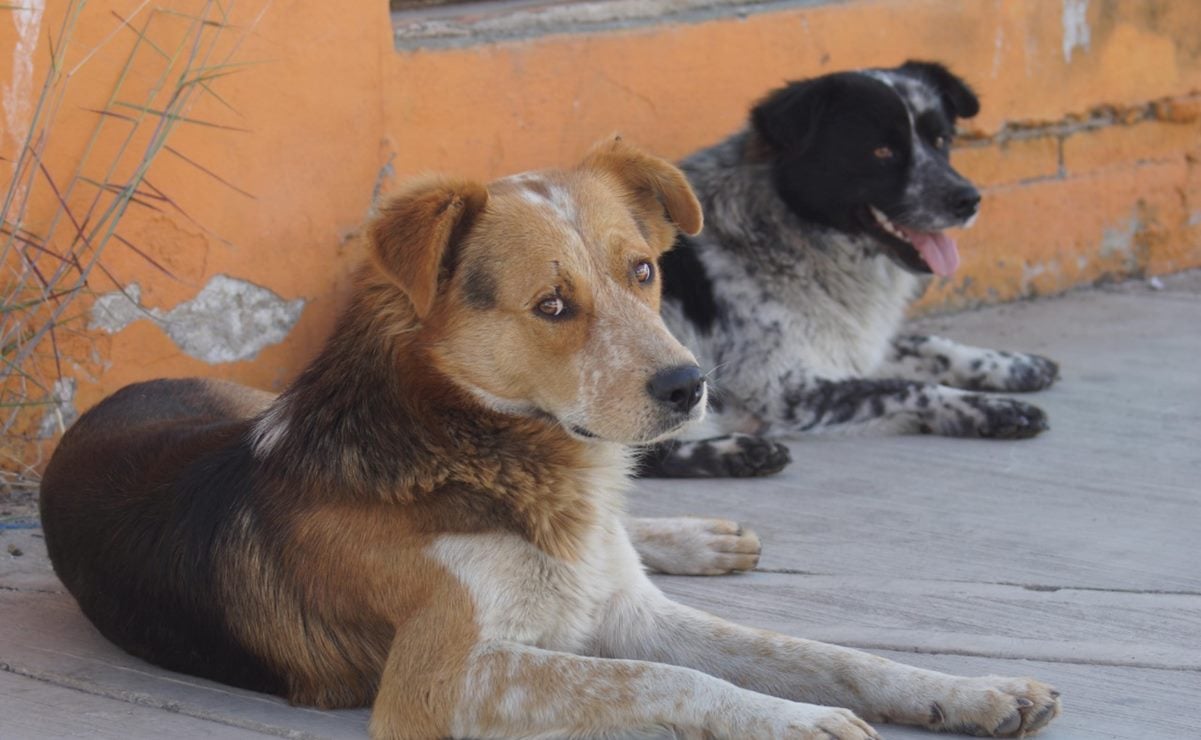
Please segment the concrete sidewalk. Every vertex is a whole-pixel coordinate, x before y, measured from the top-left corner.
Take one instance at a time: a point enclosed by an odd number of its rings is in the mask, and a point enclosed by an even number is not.
[[[657,578],[664,589],[683,601],[748,624],[869,649],[917,665],[951,672],[1032,675],[1053,683],[1064,693],[1064,713],[1042,737],[1054,740],[1201,737],[1201,272],[1167,278],[1161,291],[1139,282],[921,322],[922,328],[975,344],[1043,353],[1061,362],[1063,378],[1053,389],[1030,398],[1049,412],[1052,430],[1031,441],[999,442],[922,437],[812,438],[793,445],[794,464],[779,477],[757,481],[644,482],[630,502],[634,513],[649,515],[699,514],[735,518],[758,531],[766,548],[760,572],[727,578]],[[21,740],[48,738],[364,738],[367,711],[330,712],[291,707],[278,700],[159,670],[118,652],[92,629],[51,573],[37,528],[0,530],[0,739]],[[886,738],[936,737],[923,732],[881,725]]]

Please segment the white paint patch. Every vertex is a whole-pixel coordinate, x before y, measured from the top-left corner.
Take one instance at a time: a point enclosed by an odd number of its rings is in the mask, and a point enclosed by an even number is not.
[[[1020,286],[1021,294],[1029,294],[1033,281],[1051,270],[1047,264],[1039,263],[1031,263],[1023,265]],[[1054,269],[1054,272],[1058,273],[1058,269]]]
[[[114,291],[97,297],[91,311],[91,319],[88,328],[94,330],[98,329],[111,334],[117,333],[136,320],[143,318],[157,318],[143,309],[140,304],[141,293],[140,284],[130,283],[124,291]]]
[[[1099,249],[1099,256],[1103,259],[1121,258],[1127,261],[1133,261],[1136,257],[1135,238],[1141,226],[1141,222],[1137,217],[1133,217],[1124,223],[1104,230]]]
[[[193,300],[181,304],[165,315],[163,325],[165,330],[175,343],[188,354],[210,363],[229,362],[254,358],[265,347],[282,341],[298,319],[304,305],[303,299],[287,302],[271,291],[249,282],[217,274]]]
[[[78,418],[79,414],[74,404],[74,400],[77,388],[77,381],[72,378],[62,378],[54,382],[49,399],[52,405],[42,418],[39,428],[39,438],[46,439],[51,438],[64,431]]]
[[[33,62],[37,47],[46,0],[19,0],[13,9],[6,11],[11,18],[16,30],[17,41],[13,48],[12,77],[10,83],[4,86],[2,99],[7,130],[14,143],[13,152],[18,154],[32,121],[33,107]]]
[[[185,353],[209,363],[220,363],[253,359],[263,348],[282,341],[295,324],[305,304],[303,299],[285,301],[270,290],[246,281],[217,274],[195,297],[166,312],[139,307],[140,289],[135,283],[127,288],[127,293],[115,292],[100,296],[93,306],[90,328],[116,333],[137,319],[146,318],[156,322]]]
[[[1074,49],[1080,48],[1086,51],[1090,48],[1091,40],[1091,32],[1087,19],[1088,0],[1062,0],[1063,6],[1062,16],[1063,32],[1062,48],[1065,61],[1071,63]]]

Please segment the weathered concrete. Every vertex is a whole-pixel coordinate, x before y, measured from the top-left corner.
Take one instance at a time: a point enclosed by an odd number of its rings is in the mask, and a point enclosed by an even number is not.
[[[1139,282],[921,322],[928,328],[976,344],[1042,352],[1062,361],[1063,377],[1056,387],[1033,398],[1050,413],[1052,430],[1035,440],[1009,443],[923,437],[815,438],[793,444],[794,465],[777,478],[745,482],[642,482],[630,505],[638,514],[717,514],[738,519],[760,532],[766,549],[761,572],[729,578],[658,578],[663,588],[679,599],[745,623],[864,648],[921,666],[957,672],[1036,675],[1064,691],[1065,713],[1043,736],[1050,740],[1193,737],[1201,726],[1201,557],[1195,539],[1201,511],[1201,378],[1195,367],[1201,355],[1201,272],[1165,279],[1162,291]],[[364,738],[367,712],[321,712],[156,669],[121,653],[94,632],[50,572],[37,529],[0,529],[0,737],[33,740],[74,736],[141,739],[257,736]],[[917,731],[885,726],[887,738],[934,737]],[[8,544],[23,555],[5,555]]]
[[[353,238],[373,199],[412,175],[432,171],[483,179],[576,162],[596,141],[615,132],[670,160],[713,143],[745,123],[749,105],[786,80],[919,58],[943,61],[972,84],[983,104],[980,115],[966,121],[952,161],[985,195],[978,225],[958,236],[964,260],[955,277],[932,286],[922,306],[930,311],[1060,292],[1108,276],[1167,273],[1201,265],[1201,3],[1178,0],[855,0],[613,0],[561,3],[532,0],[459,4],[394,18],[385,2],[202,3],[219,41],[223,74],[208,80],[152,166],[87,287],[102,294],[137,282],[145,305],[165,310],[190,301],[216,275],[236,276],[288,300],[306,299],[305,309],[282,341],[262,349],[197,359],[151,321],[135,321],[114,335],[98,330],[59,332],[54,352],[39,347],[31,372],[47,390],[62,371],[77,381],[75,407],[84,409],[131,381],[200,374],[278,390],[300,369],[331,329],[363,250]],[[174,48],[189,21],[137,0],[88,0],[76,25],[87,32],[59,40],[69,2],[7,3],[45,11],[0,11],[0,81],[13,80],[3,98],[0,181],[17,165],[32,111],[55,50],[68,49],[62,97],[51,95],[54,128],[32,138],[49,144],[38,158],[46,174],[35,174],[20,226],[46,243],[7,251],[11,259],[33,260],[44,276],[63,266],[58,253],[80,248],[72,223],[86,222],[96,186],[81,182],[69,200],[76,219],[66,218],[52,184],[64,190],[79,168],[102,186],[101,214],[144,150],[139,144],[120,157],[136,105],[162,106],[145,96],[160,72],[180,81],[189,53],[168,73],[158,49]],[[54,440],[37,440],[46,408],[38,404],[21,413],[18,431],[47,455]],[[160,119],[150,116],[134,141],[143,142]],[[83,315],[93,298],[85,294],[67,316]],[[123,68],[131,84],[112,97]],[[36,451],[9,457],[37,459]]]
[[[136,282],[120,290],[98,296],[92,307],[89,329],[115,334],[138,319],[148,319],[160,326],[182,351],[191,356],[209,363],[224,363],[252,359],[264,348],[284,340],[299,318],[305,304],[303,299],[286,301],[270,290],[244,280],[216,274],[192,300],[181,303],[168,311],[140,306],[141,288]]]

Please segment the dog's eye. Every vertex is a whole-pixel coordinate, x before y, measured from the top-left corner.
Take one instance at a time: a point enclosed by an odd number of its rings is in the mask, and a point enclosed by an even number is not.
[[[887,160],[893,158],[894,154],[893,150],[887,146],[880,146],[875,149],[873,153],[876,158],[882,160]]]
[[[651,282],[654,276],[654,266],[648,261],[640,261],[635,266],[633,272],[635,279],[640,283],[645,284]]]
[[[566,303],[562,297],[555,295],[544,299],[536,306],[539,313],[549,317],[559,317],[563,315],[567,308]]]
[[[948,146],[949,142],[948,138],[940,135],[935,138],[934,142],[934,146],[938,149],[944,149]]]

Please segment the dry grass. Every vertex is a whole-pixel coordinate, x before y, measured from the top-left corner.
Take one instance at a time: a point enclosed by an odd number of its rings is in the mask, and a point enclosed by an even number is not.
[[[260,0],[244,25],[232,25],[235,0],[142,0],[125,17],[88,4],[88,0],[69,0],[58,29],[43,28],[36,41],[45,75],[28,116],[28,128],[19,147],[0,167],[12,174],[0,195],[0,374],[0,430],[5,458],[0,466],[16,476],[0,484],[18,489],[42,464],[40,439],[56,436],[71,422],[69,402],[76,382],[68,370],[86,359],[76,356],[89,348],[85,312],[96,281],[125,290],[120,279],[105,266],[104,255],[113,247],[131,251],[153,268],[169,275],[170,271],[122,234],[122,222],[131,206],[188,216],[168,194],[153,185],[147,175],[164,152],[192,165],[206,177],[215,175],[168,143],[178,126],[220,126],[189,115],[197,101],[207,97],[232,110],[218,91],[221,80],[247,66],[236,60],[243,41],[267,9],[270,0]],[[82,111],[63,104],[87,67],[112,61],[111,50],[129,47],[129,51],[102,106]],[[63,121],[82,113],[94,115],[94,124],[77,160],[66,167],[47,162],[47,154],[64,145]],[[40,3],[0,5],[0,22],[28,23]],[[106,23],[111,27],[98,42],[84,48],[78,40],[86,21],[89,32]]]

